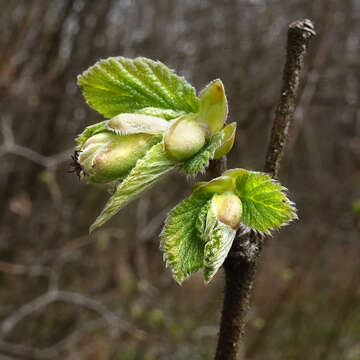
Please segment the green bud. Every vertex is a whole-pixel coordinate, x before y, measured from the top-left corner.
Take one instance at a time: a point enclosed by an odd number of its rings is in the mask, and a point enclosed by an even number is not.
[[[212,199],[212,204],[211,202],[212,209],[216,216],[217,220],[230,227],[235,230],[239,227],[242,214],[242,205],[241,201],[233,192],[227,192],[222,194],[215,194]]]
[[[202,124],[195,121],[194,117],[188,116],[183,116],[173,122],[170,128],[164,137],[164,147],[166,152],[170,159],[181,162],[190,158],[198,152],[204,145],[207,132],[207,128]]]
[[[103,132],[90,137],[85,143],[79,156],[78,161],[82,170],[82,174],[86,176],[91,183],[106,183],[123,178],[135,165],[138,159],[144,156],[146,152],[153,144],[152,140],[153,136],[146,134],[141,134],[125,135],[121,136],[110,132]]]
[[[213,81],[201,92],[200,97],[199,121],[208,125],[211,136],[221,130],[225,122],[227,117],[228,109],[227,101],[223,84],[220,79],[218,79]]]

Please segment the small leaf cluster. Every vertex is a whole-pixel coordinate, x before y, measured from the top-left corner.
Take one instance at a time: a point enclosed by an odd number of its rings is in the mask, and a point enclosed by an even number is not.
[[[197,95],[195,90],[184,78],[177,75],[162,63],[144,58],[128,59],[121,56],[99,61],[78,77],[78,83],[88,104],[107,119],[86,128],[77,138],[78,145],[74,158],[76,171],[90,183],[112,185],[111,196],[101,213],[90,228],[90,232],[101,226],[125,206],[154,184],[161,177],[173,170],[179,170],[189,174],[203,172],[211,160],[225,156],[231,149],[235,140],[236,123],[226,124],[228,109],[224,86],[219,78],[212,82]],[[206,282],[211,280],[223,263],[228,254],[239,229],[246,231],[251,230],[266,234],[287,224],[297,217],[294,205],[286,196],[286,189],[266,174],[242,169],[233,169],[210,181],[198,183],[193,189],[191,195],[172,210],[168,216],[161,234],[161,245],[166,263],[171,269],[175,279],[179,284],[201,268]]]
[[[77,137],[78,164],[81,169],[80,177],[87,177],[88,182],[110,184],[115,190],[102,212],[91,227],[91,231],[102,225],[131,201],[147,189],[161,177],[173,169],[181,170],[188,174],[203,172],[211,159],[219,158],[231,150],[234,140],[236,127],[234,123],[225,126],[228,110],[224,87],[220,80],[213,81],[197,96],[194,88],[184,78],[177,75],[170,69],[160,62],[144,58],[129,59],[122,57],[115,57],[99,61],[78,77],[78,83],[89,106],[97,111],[108,119],[88,127]]]
[[[202,269],[206,283],[210,281],[224,261],[230,249],[238,229],[241,228],[246,231],[251,229],[260,233],[266,234],[287,224],[292,220],[297,218],[295,206],[286,196],[286,189],[268,175],[264,173],[239,169],[233,169],[226,172],[220,177],[214,179],[209,182],[200,182],[194,187],[191,195],[170,212],[161,235],[161,245],[167,265],[171,268],[174,277],[177,282],[181,283],[196,271]]]

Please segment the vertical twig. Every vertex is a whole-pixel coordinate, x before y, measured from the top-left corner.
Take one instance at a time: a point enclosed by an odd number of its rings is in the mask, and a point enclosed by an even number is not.
[[[303,60],[310,39],[315,33],[313,23],[309,20],[294,21],[289,27],[288,34],[286,61],[283,74],[283,82],[280,99],[276,112],[265,162],[264,170],[273,176],[277,178],[281,160],[288,135],[288,129],[294,113],[296,96],[298,89]]]
[[[233,246],[224,264],[225,276],[225,292],[218,344],[215,359],[220,360],[237,360],[240,345],[245,327],[245,318],[248,308],[251,291],[262,246],[262,238],[252,232],[247,238],[239,237]],[[281,160],[288,135],[289,126],[294,113],[296,96],[298,89],[303,60],[310,38],[315,34],[313,22],[307,20],[296,21],[290,24],[288,31],[286,61],[283,74],[283,81],[280,99],[276,112],[265,162],[264,170],[276,178],[278,174]]]

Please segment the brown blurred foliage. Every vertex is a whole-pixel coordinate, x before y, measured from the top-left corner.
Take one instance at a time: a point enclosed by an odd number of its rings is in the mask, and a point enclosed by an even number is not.
[[[67,173],[75,137],[84,127],[103,119],[86,105],[76,84],[76,76],[99,59],[111,56],[144,56],[162,61],[184,76],[199,89],[218,76],[223,80],[230,103],[230,119],[239,123],[236,144],[229,157],[229,167],[261,168],[280,86],[287,26],[293,20],[306,17],[315,21],[318,35],[312,44],[308,57],[297,109],[280,177],[298,206],[300,220],[267,241],[248,319],[248,334],[244,350],[250,359],[342,359],[355,360],[360,358],[360,308],[359,213],[353,205],[360,196],[360,4],[358,0],[281,1],[277,0],[172,0],[105,0],[101,1],[67,0],[0,0],[0,89],[1,93],[0,182],[0,359],[210,359],[215,350],[223,283],[221,271],[208,287],[196,276],[180,288],[171,278],[162,261],[158,236],[166,212],[188,194],[193,180],[174,174],[123,211],[99,231],[89,237],[88,227],[102,207],[107,196],[106,189],[80,183],[75,175]]]

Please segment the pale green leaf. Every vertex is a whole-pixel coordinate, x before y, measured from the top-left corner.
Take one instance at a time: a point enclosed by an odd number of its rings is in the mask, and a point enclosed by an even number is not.
[[[159,117],[167,120],[171,120],[177,118],[186,114],[186,112],[184,111],[177,111],[169,109],[163,109],[151,107],[147,107],[140,110],[136,111],[136,113],[141,114],[157,117]]]
[[[195,184],[192,190],[192,192],[201,191],[209,192],[213,194],[217,193],[221,193],[226,191],[230,191],[234,190],[234,181],[231,177],[225,176],[222,176],[215,178],[208,182],[199,182]]]
[[[225,260],[229,252],[237,231],[217,220],[212,208],[210,207],[208,214],[205,233],[204,263],[203,270],[205,281],[208,283],[216,273]]]
[[[80,150],[88,139],[92,136],[105,131],[108,131],[107,127],[108,121],[109,120],[106,120],[87,127],[86,127],[84,131],[80,134],[78,136],[75,140],[79,143],[78,148]]]
[[[204,242],[200,235],[199,228],[203,225],[198,223],[199,214],[202,213],[202,209],[207,206],[208,201],[213,194],[198,192],[186,199],[173,209],[168,216],[165,225],[161,234],[161,247],[164,252],[164,258],[167,264],[171,269],[175,280],[180,284],[192,274],[202,268],[204,255]]]
[[[234,177],[236,186],[236,193],[242,202],[243,210],[241,221],[247,226],[257,231],[269,234],[271,230],[273,230],[285,225],[297,217],[294,205],[286,196],[286,189],[268,175],[264,173],[249,171],[242,169],[233,169],[223,175]]]
[[[119,135],[136,134],[142,133],[151,134],[162,134],[169,128],[170,124],[169,122],[162,118],[141,114],[136,114],[132,113],[130,114],[124,113],[116,116],[108,121],[108,129],[114,132]]]
[[[207,166],[209,165],[209,161],[212,160],[217,149],[221,146],[223,137],[225,132],[221,131],[220,132],[211,137],[200,151],[191,158],[185,162],[184,162],[182,166],[184,170],[188,174],[195,174],[204,171]]]
[[[117,187],[112,197],[110,198],[102,212],[90,228],[90,232],[101,226],[130,202],[151,186],[162,176],[174,168],[174,164],[168,159],[163,149],[163,145],[160,143],[151,148],[142,159],[138,160],[135,166],[128,175]]]
[[[223,128],[224,135],[221,146],[217,149],[214,155],[214,159],[216,159],[220,158],[228,153],[232,148],[235,140],[236,130],[236,123],[234,122]]]
[[[211,201],[209,200],[201,209],[197,217],[195,225],[197,233],[200,238],[202,238],[205,230],[206,224],[206,220]]]
[[[122,57],[114,57],[99,61],[78,77],[78,83],[82,90],[86,100],[90,106],[106,117],[110,118],[121,113],[132,113],[147,108],[156,108],[184,112],[197,112],[199,106],[199,102],[194,88],[182,77],[178,76],[170,69],[160,62],[144,58],[140,58],[130,59]]]
[[[225,90],[222,82],[220,79],[216,79],[206,86],[206,88],[201,91],[199,99],[199,120],[207,125],[211,135],[216,133],[221,130],[226,120],[228,111],[227,98],[226,100]]]

